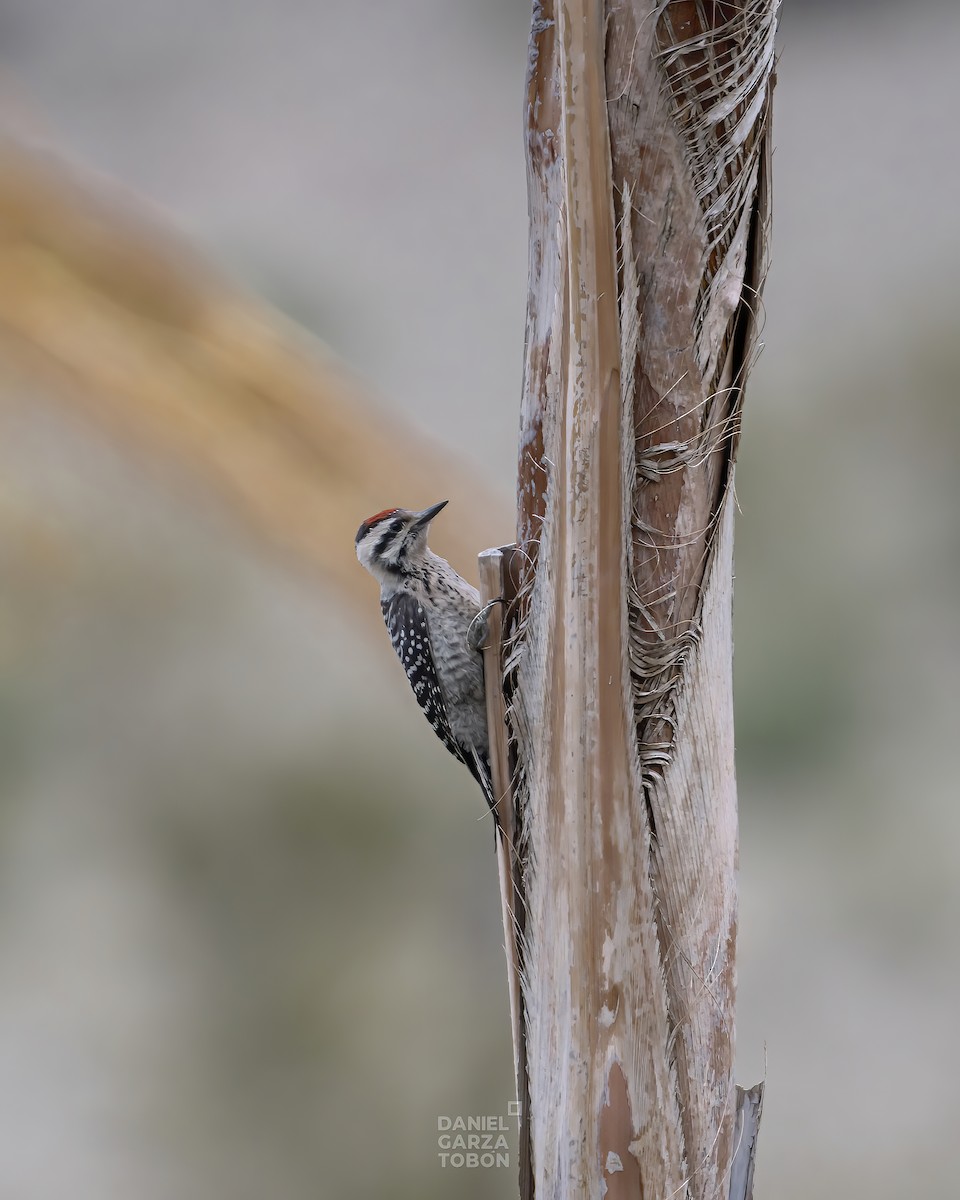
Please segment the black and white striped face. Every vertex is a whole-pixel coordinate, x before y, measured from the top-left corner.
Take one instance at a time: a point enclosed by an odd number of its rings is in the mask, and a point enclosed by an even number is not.
[[[357,556],[361,564],[381,582],[388,582],[408,572],[425,551],[428,529],[431,521],[448,502],[443,501],[420,512],[414,512],[403,509],[389,509],[374,515],[362,523],[356,535]]]

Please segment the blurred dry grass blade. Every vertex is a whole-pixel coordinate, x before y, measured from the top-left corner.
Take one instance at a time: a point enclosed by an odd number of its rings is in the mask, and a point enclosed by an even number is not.
[[[229,284],[177,237],[136,211],[133,199],[51,156],[6,137],[0,140],[0,334],[3,350],[18,367],[40,375],[45,392],[85,413],[104,433],[122,435],[145,452],[183,465],[204,488],[227,502],[270,545],[331,580],[345,597],[370,593],[353,553],[353,535],[364,516],[393,504],[416,507],[449,497],[452,519],[437,525],[436,547],[469,574],[478,549],[503,536],[508,518],[503,500],[447,451],[374,408],[345,370],[310,337],[279,314]]]
[[[534,1194],[541,1200],[590,1195],[745,1199],[753,1173],[748,1163],[734,1164],[735,1121],[747,1097],[733,1084],[738,808],[733,760],[732,629],[733,474],[743,391],[754,351],[766,254],[771,89],[777,0],[604,4],[603,0],[547,0],[535,6],[528,86],[528,173],[531,254],[518,513],[520,555],[527,565],[504,676],[518,766],[516,789],[527,915],[523,970]],[[754,1121],[742,1142],[752,1156],[759,1106],[741,1118]]]

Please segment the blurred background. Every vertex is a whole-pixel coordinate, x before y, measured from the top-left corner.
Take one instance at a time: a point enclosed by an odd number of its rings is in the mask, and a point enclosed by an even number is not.
[[[5,1200],[378,1197],[511,1197],[515,1169],[444,1171],[437,1158],[437,1116],[506,1113],[513,1080],[495,868],[479,795],[424,728],[378,621],[375,585],[359,576],[355,604],[275,557],[188,479],[81,415],[65,390],[0,341],[0,1194]],[[960,431],[956,381],[959,167],[954,144],[960,11],[953,3],[793,3],[784,14],[776,105],[774,238],[763,354],[751,382],[737,483],[736,704],[742,829],[738,1036],[740,1082],[768,1081],[757,1177],[757,1197],[949,1195],[955,1185],[957,1008],[960,997],[957,741]],[[527,281],[521,101],[529,16],[526,3],[167,0],[6,0],[0,4],[0,124],[97,174],[118,204],[175,229],[229,276],[333,347],[388,413],[429,431],[440,456],[470,466],[489,486],[489,543],[508,540]]]

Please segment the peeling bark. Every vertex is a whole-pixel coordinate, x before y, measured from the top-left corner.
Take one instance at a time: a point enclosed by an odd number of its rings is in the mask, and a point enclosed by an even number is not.
[[[573,1196],[726,1198],[733,1175],[738,1098],[733,1080],[737,835],[731,692],[732,482],[744,384],[756,343],[758,299],[765,268],[775,0],[614,5],[603,0],[547,0],[534,6],[527,98],[530,281],[518,488],[519,595],[506,623],[504,688],[514,764],[517,860],[526,907],[526,934],[520,946],[531,1181],[523,1194],[547,1200]],[[741,1103],[741,1134],[748,1120],[750,1167],[737,1157],[738,1197],[749,1194],[759,1106]]]

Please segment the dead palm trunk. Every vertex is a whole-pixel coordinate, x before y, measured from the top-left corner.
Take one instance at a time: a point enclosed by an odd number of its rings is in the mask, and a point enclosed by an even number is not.
[[[524,1119],[522,1194],[544,1200],[580,1197],[708,1198],[749,1196],[760,1093],[738,1093],[733,1081],[737,841],[731,677],[733,471],[744,383],[754,349],[769,207],[770,108],[777,0],[604,4],[603,0],[545,0],[534,5],[527,104],[530,283],[519,471],[518,546],[512,557],[517,593],[506,614],[503,662],[516,830],[507,917],[517,922],[522,1001],[517,1037]]]

